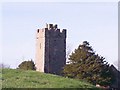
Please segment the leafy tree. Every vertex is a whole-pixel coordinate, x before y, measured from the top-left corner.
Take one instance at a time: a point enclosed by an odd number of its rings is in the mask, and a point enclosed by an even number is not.
[[[32,60],[30,61],[23,61],[18,67],[18,69],[29,70],[35,70],[36,69],[35,66],[34,62]]]
[[[110,85],[113,81],[114,80],[112,76],[112,72],[111,72],[109,64],[104,60],[106,58],[102,58],[104,57],[98,55],[97,53],[96,55],[92,48],[89,44],[89,42],[85,41],[84,41],[82,45],[78,45],[80,46],[76,49],[75,50],[70,56],[69,60],[69,64],[68,64],[65,66],[63,71],[64,75],[65,76],[73,78],[82,79],[94,84],[106,85]]]

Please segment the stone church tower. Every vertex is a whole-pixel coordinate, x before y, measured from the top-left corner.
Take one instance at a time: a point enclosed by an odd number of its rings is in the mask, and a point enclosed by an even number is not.
[[[62,71],[63,67],[66,63],[66,29],[63,29],[61,32],[60,29],[58,29],[57,25],[50,24],[46,24],[46,28],[40,29],[37,30],[36,41],[36,58],[35,62],[36,66],[36,70],[42,72],[55,74],[60,75],[61,71]]]

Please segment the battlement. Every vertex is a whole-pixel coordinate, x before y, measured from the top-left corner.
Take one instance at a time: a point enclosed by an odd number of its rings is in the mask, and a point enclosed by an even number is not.
[[[46,27],[41,29],[39,29],[37,30],[37,34],[42,34],[43,32],[43,34],[46,33],[45,36],[54,37],[62,37],[66,38],[66,29],[61,29],[63,30],[58,29],[58,25],[56,23],[55,25],[51,24],[46,24]],[[42,35],[42,36],[43,36],[44,35]]]
[[[48,28],[48,30],[54,29],[55,31],[57,28],[57,24],[53,25],[54,24],[46,24],[46,28]]]

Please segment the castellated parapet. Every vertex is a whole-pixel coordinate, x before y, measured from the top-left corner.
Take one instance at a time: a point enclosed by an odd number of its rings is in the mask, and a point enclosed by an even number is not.
[[[66,63],[66,29],[63,29],[61,32],[60,28],[59,30],[57,25],[50,24],[46,24],[46,28],[40,29],[37,30],[36,45],[36,58],[35,62],[36,66],[36,70],[42,72],[55,74],[60,75],[63,68]]]

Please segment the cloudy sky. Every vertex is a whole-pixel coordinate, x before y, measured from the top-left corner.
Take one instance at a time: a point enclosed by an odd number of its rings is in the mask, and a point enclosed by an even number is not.
[[[96,53],[106,58],[105,60],[111,64],[113,64],[117,66],[118,56],[118,3],[116,2],[31,2],[5,2],[3,3],[2,4],[2,17],[2,48],[2,61],[0,62],[10,65],[11,68],[15,68],[24,60],[32,59],[35,60],[35,48],[36,30],[39,28],[44,28],[46,23],[50,24],[48,23],[58,24],[58,28],[63,29],[67,29],[67,46],[70,46],[71,51],[74,51],[75,48],[84,41],[88,41],[93,48]]]

